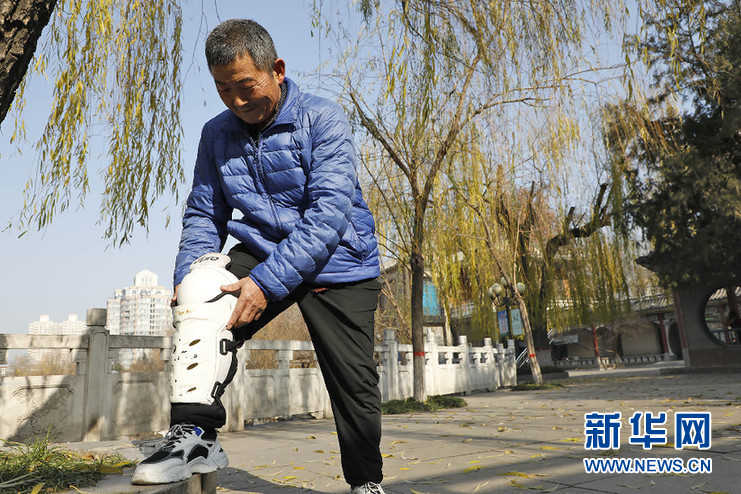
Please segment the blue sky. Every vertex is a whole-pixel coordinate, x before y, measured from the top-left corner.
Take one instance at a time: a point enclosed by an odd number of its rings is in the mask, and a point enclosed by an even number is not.
[[[152,211],[149,234],[139,229],[130,244],[120,248],[113,248],[102,238],[103,226],[97,225],[100,190],[91,190],[83,209],[72,209],[58,217],[50,227],[40,232],[31,231],[19,239],[17,230],[0,233],[0,333],[26,333],[28,323],[47,313],[54,320],[65,320],[68,313],[77,313],[82,319],[89,307],[103,307],[115,289],[132,284],[134,274],[141,269],[149,269],[157,274],[161,285],[170,287],[174,261],[180,235],[180,213],[182,205],[170,200],[158,204]],[[320,53],[320,39],[311,36],[311,1],[294,0],[278,3],[266,2],[218,1],[218,12],[214,0],[182,3],[184,15],[182,125],[183,129],[182,152],[186,181],[181,190],[181,204],[189,189],[200,130],[206,120],[224,109],[211,80],[202,55],[205,36],[219,21],[234,17],[251,18],[261,23],[273,36],[279,56],[286,60],[288,76],[302,84],[320,63],[328,43],[323,39]],[[36,157],[32,146],[39,136],[46,119],[52,82],[37,77],[26,91],[26,124],[29,142],[20,146],[23,152],[19,155],[9,141],[12,133],[12,114],[8,116],[0,129],[0,166],[4,175],[0,185],[0,225],[4,225],[22,206],[22,188],[35,169]],[[167,229],[161,211],[167,207],[174,217]],[[95,175],[94,158],[89,165],[90,176]],[[326,7],[335,8],[335,1],[323,1]],[[93,150],[92,156],[100,155],[104,149]],[[206,15],[201,26],[201,8]]]

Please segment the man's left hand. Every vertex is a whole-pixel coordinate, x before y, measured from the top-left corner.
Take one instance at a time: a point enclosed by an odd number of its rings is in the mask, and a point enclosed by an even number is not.
[[[267,300],[264,294],[257,284],[250,277],[245,277],[234,283],[220,287],[221,290],[227,292],[235,292],[239,290],[240,292],[236,306],[225,328],[230,330],[234,327],[243,325],[259,319],[267,306]]]

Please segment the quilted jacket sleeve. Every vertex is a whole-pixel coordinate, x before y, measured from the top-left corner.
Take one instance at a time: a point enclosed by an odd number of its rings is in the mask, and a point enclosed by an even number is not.
[[[349,123],[342,109],[334,103],[325,102],[311,122],[311,134],[312,152],[306,187],[309,199],[309,205],[293,231],[282,241],[266,260],[251,271],[250,276],[262,289],[268,299],[272,301],[283,299],[309,276],[322,268],[337,247],[348,225],[357,181],[355,152]]]
[[[227,222],[231,217],[232,209],[225,201],[212,151],[213,140],[210,136],[207,123],[202,130],[194,173],[193,185],[187,201],[183,221],[183,226],[179,250],[175,263],[174,280],[174,286],[178,285],[189,271],[190,264],[201,255],[210,252],[221,252],[227,236]]]

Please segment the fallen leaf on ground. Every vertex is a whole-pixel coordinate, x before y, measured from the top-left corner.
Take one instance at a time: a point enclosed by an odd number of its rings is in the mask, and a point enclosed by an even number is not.
[[[526,478],[531,478],[535,477],[533,475],[522,472],[514,471],[509,471],[511,472],[506,472],[498,474],[496,475],[501,476],[516,476]]]
[[[576,437],[573,437],[569,438],[565,438],[560,440],[563,442],[569,442],[576,443],[580,443],[584,440],[582,438]]]

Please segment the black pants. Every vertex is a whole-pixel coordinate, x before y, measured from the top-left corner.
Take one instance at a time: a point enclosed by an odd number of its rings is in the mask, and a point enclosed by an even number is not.
[[[373,329],[380,285],[376,279],[330,286],[324,291],[315,293],[310,286],[302,285],[284,300],[268,304],[262,316],[256,321],[234,329],[235,342],[249,339],[272,319],[293,304],[297,302],[307,325],[330,398],[338,436],[345,479],[351,485],[360,485],[368,481],[380,483],[382,479],[382,461],[380,451],[381,423],[380,398],[374,353]],[[175,403],[171,409],[171,424],[188,423],[198,425],[206,430],[212,430],[225,425],[226,411],[219,401],[211,405]],[[226,268],[241,280],[260,262],[239,243],[229,253],[232,262]]]

